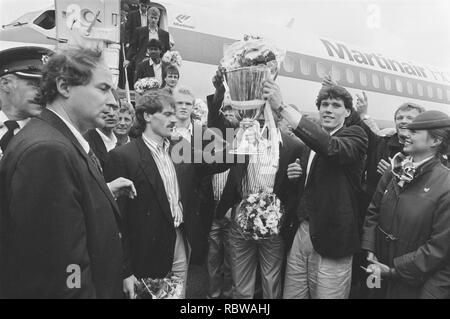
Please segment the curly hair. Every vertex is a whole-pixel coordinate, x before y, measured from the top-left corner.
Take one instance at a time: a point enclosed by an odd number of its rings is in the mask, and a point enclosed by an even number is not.
[[[144,118],[144,113],[153,114],[157,113],[162,111],[164,107],[164,102],[168,102],[175,109],[175,102],[172,96],[171,96],[164,91],[160,89],[157,90],[152,90],[139,97],[139,98],[136,102],[136,121],[135,125],[134,130],[137,134],[142,134],[147,126],[146,122]]]
[[[344,103],[345,108],[351,110],[353,109],[353,99],[350,93],[343,87],[335,85],[330,85],[332,86],[323,86],[319,92],[319,93],[316,100],[316,105],[319,110],[320,108],[321,103],[323,100],[332,99],[339,99],[343,101]]]
[[[93,74],[93,70],[103,59],[102,52],[98,49],[94,50],[90,49],[81,48],[79,49],[72,49],[63,51],[60,53],[52,55],[46,64],[44,65],[42,78],[40,88],[39,98],[42,105],[46,105],[53,102],[59,94],[57,87],[57,80],[64,79],[69,86],[87,85],[91,81]]]

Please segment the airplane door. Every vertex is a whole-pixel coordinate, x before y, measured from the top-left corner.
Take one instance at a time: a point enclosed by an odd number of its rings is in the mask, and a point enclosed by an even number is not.
[[[102,49],[106,61],[113,74],[115,86],[117,85],[119,72],[120,36],[120,0],[55,0],[56,32],[56,36],[60,41],[57,48],[73,47],[98,48]]]

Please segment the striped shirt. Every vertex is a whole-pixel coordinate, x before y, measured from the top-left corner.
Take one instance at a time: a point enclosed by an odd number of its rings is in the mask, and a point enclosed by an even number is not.
[[[213,187],[214,199],[215,201],[219,201],[221,197],[226,183],[228,178],[229,170],[226,171],[221,173],[215,174],[212,177],[212,183]]]
[[[272,154],[267,151],[266,153],[254,155],[250,155],[250,161],[248,165],[247,171],[242,181],[242,197],[245,198],[249,195],[264,190],[271,192],[273,192],[274,185],[275,181],[275,177],[278,170],[279,164],[279,158],[272,158]],[[279,140],[282,143],[281,133],[278,129]]]
[[[170,145],[169,140],[164,140],[162,148],[157,142],[142,135],[142,137],[145,143],[150,150],[160,173],[161,178],[162,178],[165,190],[170,207],[175,227],[178,227],[183,220],[183,211],[180,199],[180,194],[176,171],[168,150]],[[180,220],[180,223],[176,223],[176,220]]]

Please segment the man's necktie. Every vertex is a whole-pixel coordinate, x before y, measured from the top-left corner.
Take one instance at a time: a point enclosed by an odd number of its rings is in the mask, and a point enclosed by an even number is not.
[[[97,168],[101,175],[102,173],[103,175],[101,164],[99,160],[92,150],[93,149],[90,149],[88,155],[91,160],[96,168]]]
[[[4,123],[8,130],[7,131],[0,140],[0,147],[4,153],[6,150],[6,148],[9,143],[13,137],[14,135],[14,130],[18,129],[19,127],[18,123],[15,121],[7,120],[9,121],[5,121]]]

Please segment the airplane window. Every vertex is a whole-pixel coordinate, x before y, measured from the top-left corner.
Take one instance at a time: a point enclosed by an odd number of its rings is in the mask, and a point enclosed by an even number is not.
[[[294,72],[294,61],[292,57],[287,55],[286,56],[283,62],[283,68],[286,72],[290,73]]]
[[[403,92],[403,87],[402,83],[400,79],[396,79],[395,84],[396,82],[396,88],[398,92]]]
[[[350,83],[354,83],[355,80],[353,72],[351,69],[346,69],[346,77],[348,82]]]
[[[323,78],[326,76],[327,76],[328,72],[327,67],[322,63],[318,62],[316,65],[316,69],[318,77],[322,79]]]
[[[439,99],[443,99],[443,92],[441,88],[437,88],[437,95]]]
[[[419,96],[423,96],[424,92],[423,90],[423,86],[419,83],[417,85],[417,89]]]
[[[379,88],[380,86],[380,81],[379,77],[375,74],[372,74],[372,81],[373,85],[375,88]]]
[[[384,85],[386,90],[391,90],[391,86],[392,86],[390,78],[389,78],[385,76],[384,79]]]
[[[408,93],[412,95],[413,93],[413,86],[412,82],[408,80],[406,83],[406,85]]]
[[[300,59],[300,66],[301,72],[305,75],[310,75],[311,72],[311,68],[309,62],[304,59]]]
[[[340,81],[341,79],[341,73],[340,69],[333,65],[332,66],[332,76],[335,81]]]
[[[433,88],[431,86],[427,86],[427,91],[428,97],[432,98],[433,96]]]
[[[47,10],[34,20],[33,23],[39,26],[44,29],[49,30],[55,28],[55,10]]]
[[[366,73],[361,71],[360,74],[360,82],[362,86],[366,86],[368,85],[368,81]]]

